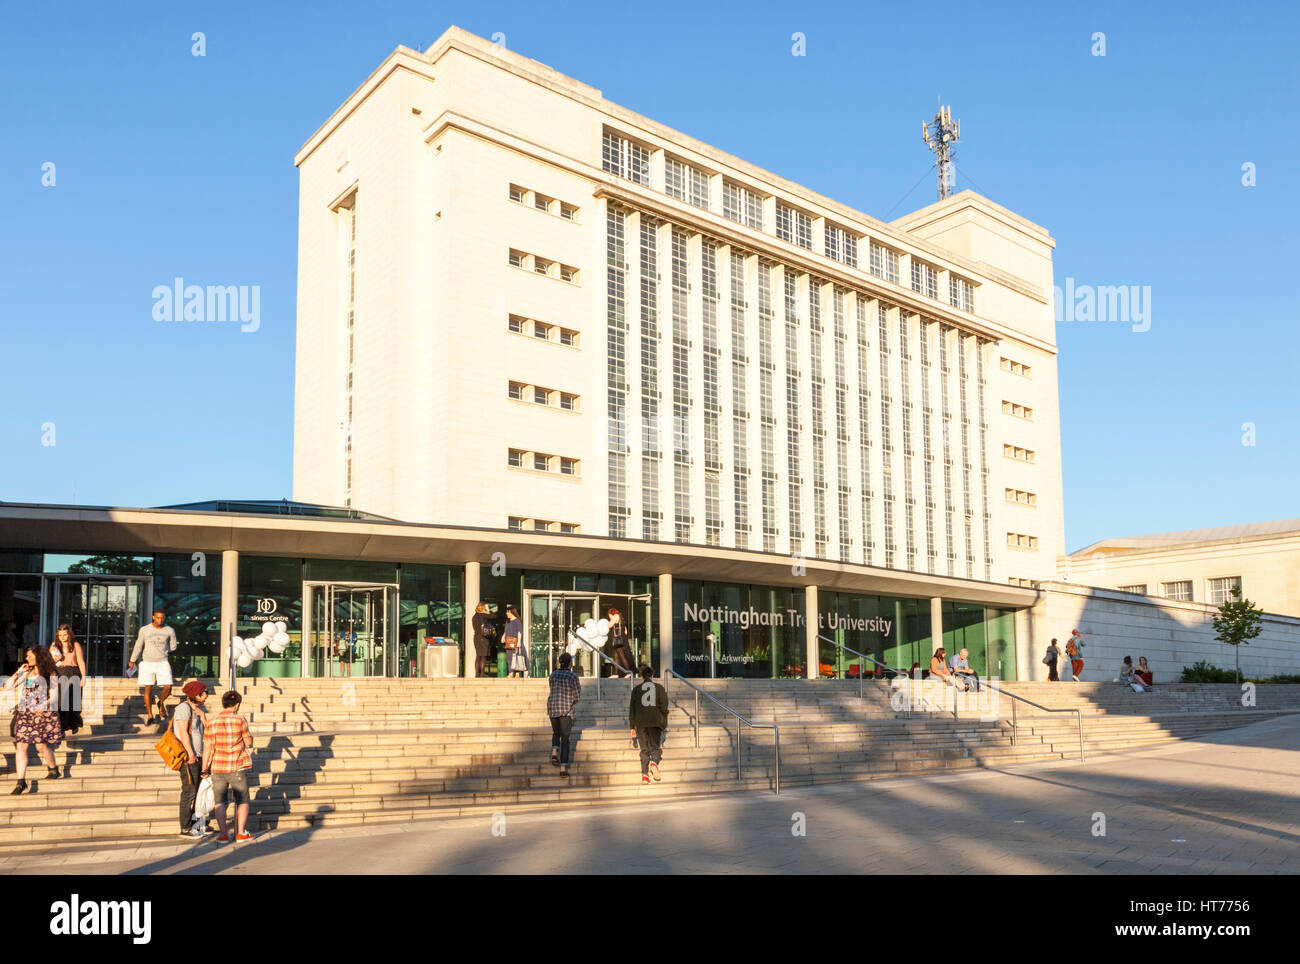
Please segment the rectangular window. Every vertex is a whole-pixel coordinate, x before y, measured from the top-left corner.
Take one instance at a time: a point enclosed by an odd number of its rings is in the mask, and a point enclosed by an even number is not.
[[[578,473],[578,461],[571,458],[560,458],[560,472],[565,475],[576,476]]]
[[[1035,455],[1034,451],[1003,443],[1004,457],[1032,464],[1035,460]]]
[[[559,273],[561,280],[571,283],[577,283],[578,277],[578,271],[576,268],[562,264],[559,268]]]
[[[899,265],[900,261],[898,253],[881,245],[873,243],[870,246],[870,273],[887,281],[894,284],[899,284]]]
[[[758,230],[763,230],[763,197],[733,182],[723,181],[723,215],[730,220]]]
[[[525,519],[518,517],[509,517],[508,526],[509,529],[515,531],[520,531],[524,529],[525,523]]]
[[[1031,367],[1004,357],[1000,358],[1000,367],[1004,370],[1021,376],[1027,378],[1031,377]]]
[[[549,275],[553,263],[544,259],[534,256],[533,261],[533,269],[536,273],[544,275]]]
[[[540,210],[550,212],[554,199],[545,196],[538,193],[534,193],[534,207]]]
[[[508,455],[508,466],[521,467],[525,465],[525,454],[522,450],[510,449]]]
[[[571,347],[577,347],[578,336],[577,332],[566,329],[561,329],[559,339],[561,344]]]
[[[936,269],[930,265],[912,258],[911,267],[911,286],[914,291],[925,294],[929,298],[937,299],[938,285],[938,274]]]
[[[527,192],[525,188],[512,184],[509,187],[509,196],[510,200],[520,203],[524,203]]]
[[[812,216],[782,203],[777,203],[777,222],[776,235],[781,239],[807,249],[812,250]]]
[[[1162,583],[1162,597],[1180,601],[1193,601],[1193,584],[1191,580]]]
[[[533,402],[542,405],[550,405],[551,391],[543,388],[533,387]]]
[[[1234,599],[1232,593],[1233,589],[1241,590],[1242,583],[1240,577],[1226,577],[1209,579],[1209,603],[1217,606]]]
[[[533,457],[533,469],[540,471],[549,471],[549,457],[545,455],[535,453]]]
[[[665,159],[665,192],[671,196],[700,208],[706,209],[710,206],[709,174],[679,160],[670,157]]]
[[[642,185],[650,185],[650,149],[606,129],[603,136],[602,149],[602,163],[604,171]]]
[[[508,327],[511,332],[522,334],[525,333],[525,328],[526,320],[520,316],[514,315],[510,315],[508,321]]]
[[[533,333],[534,337],[544,340],[549,340],[551,330],[552,326],[541,322],[533,321]]]
[[[525,267],[526,254],[512,248],[509,252],[508,262],[510,266],[522,268]]]
[[[826,256],[856,268],[857,264],[857,237],[846,229],[833,224],[827,223],[825,229],[824,252]]]
[[[579,533],[579,527],[577,524],[567,523],[560,523],[560,532],[571,534]]]
[[[1119,591],[1146,595],[1147,589],[1146,584],[1136,584],[1132,585],[1118,586]]]
[[[969,313],[973,312],[973,292],[974,286],[968,281],[950,273],[949,278],[949,299],[951,305]]]
[[[524,396],[524,385],[517,382],[510,382],[508,388],[508,397],[517,400],[523,400]]]
[[[567,220],[576,221],[578,216],[578,208],[573,205],[561,202],[559,209],[560,217]]]
[[[566,393],[560,393],[560,407],[565,410],[574,411],[578,410],[578,396]]]

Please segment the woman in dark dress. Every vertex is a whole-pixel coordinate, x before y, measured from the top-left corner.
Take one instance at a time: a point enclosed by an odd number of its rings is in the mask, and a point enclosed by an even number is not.
[[[475,613],[472,618],[473,642],[475,650],[475,677],[485,677],[485,670],[495,630],[486,602],[480,602],[476,607]]]
[[[615,608],[610,608],[607,614],[609,624],[608,637],[612,652],[612,657],[617,667],[628,674],[632,674],[635,670],[635,663],[630,646],[626,627],[621,618],[620,612]],[[623,676],[621,671],[618,675]]]
[[[56,640],[49,650],[59,677],[59,715],[61,728],[68,734],[75,734],[83,725],[81,710],[81,700],[84,689],[86,672],[83,648],[69,624],[59,625],[56,635]]]

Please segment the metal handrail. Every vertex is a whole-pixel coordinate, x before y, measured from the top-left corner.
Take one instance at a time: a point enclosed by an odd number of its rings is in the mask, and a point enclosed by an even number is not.
[[[695,747],[699,748],[700,707],[699,696],[703,695],[737,719],[736,733],[737,741],[737,779],[742,781],[742,770],[743,766],[741,732],[740,724],[742,723],[752,728],[771,728],[774,732],[775,761],[774,776],[775,796],[780,796],[780,760],[779,727],[776,723],[769,724],[755,723],[748,720],[727,704],[695,685],[672,669],[664,669],[665,677],[672,676],[695,691],[695,711],[693,720]]]
[[[1020,702],[1024,702],[1043,711],[1051,713],[1073,712],[1077,715],[1079,742],[1079,758],[1082,762],[1085,758],[1082,719],[1082,711],[1077,708],[1049,708],[1028,699],[1006,691],[992,682],[985,680],[981,684],[990,686],[994,691]],[[1018,726],[1015,702],[1012,703],[1012,745],[1015,745]]]
[[[905,679],[910,677],[903,671],[889,666],[834,639],[820,635],[817,635],[818,640],[830,643],[845,651],[853,654]],[[861,666],[858,673],[859,686],[859,698],[864,698],[863,687],[865,676],[861,671]],[[905,711],[907,718],[911,718],[910,701]]]
[[[577,640],[590,649],[599,657],[610,663],[621,673],[627,673],[630,680],[630,690],[634,685],[635,673],[620,666],[611,658],[588,641],[579,636],[573,630],[567,630],[568,635]],[[601,698],[601,677],[598,671],[596,677],[597,700]]]

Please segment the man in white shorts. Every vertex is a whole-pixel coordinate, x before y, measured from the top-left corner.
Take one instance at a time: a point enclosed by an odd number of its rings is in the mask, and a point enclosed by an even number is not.
[[[157,607],[152,614],[152,623],[140,629],[128,665],[128,670],[134,668],[138,659],[140,664],[139,683],[143,689],[147,725],[166,721],[165,703],[170,695],[173,682],[169,656],[179,646],[174,630],[165,624],[165,611]],[[154,684],[162,687],[158,702],[159,715],[155,717],[152,710],[152,691]]]

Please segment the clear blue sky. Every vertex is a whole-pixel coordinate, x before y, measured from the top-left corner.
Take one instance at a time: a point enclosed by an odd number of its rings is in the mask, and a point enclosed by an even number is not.
[[[895,218],[934,199],[919,128],[941,95],[963,122],[957,187],[970,187],[1048,228],[1056,240],[1056,283],[1151,285],[1152,328],[1140,334],[1121,324],[1058,324],[1068,550],[1107,536],[1296,517],[1300,470],[1297,308],[1300,123],[1296,4],[1081,4],[763,4],[314,3],[310,4],[11,4],[0,44],[5,109],[0,167],[6,202],[0,239],[0,500],[154,506],[215,497],[278,498],[291,495],[297,180],[294,151],[396,45],[425,47],[452,23],[487,37],[503,31],[507,46],[598,88],[610,99],[880,218]],[[153,321],[151,290],[177,276],[196,283],[261,285],[261,330]],[[206,57],[191,57],[192,32],[206,33]],[[806,57],[790,56],[793,32],[806,34]],[[1241,186],[1244,162],[1256,164],[1257,186]],[[1091,55],[1095,31],[1106,33],[1106,57]],[[1242,423],[1256,425],[1257,445],[1242,446]],[[44,162],[55,163],[56,186],[41,186]],[[56,445],[41,445],[43,424],[54,423]]]

